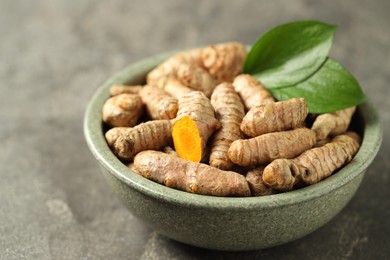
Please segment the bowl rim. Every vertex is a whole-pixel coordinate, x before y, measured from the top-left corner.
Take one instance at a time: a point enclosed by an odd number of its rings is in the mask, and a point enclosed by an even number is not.
[[[361,174],[364,174],[365,170],[374,159],[381,145],[383,133],[382,124],[377,111],[368,99],[363,103],[359,105],[365,124],[362,144],[354,159],[335,174],[333,174],[329,177],[316,184],[288,192],[256,197],[220,197],[195,194],[170,188],[145,178],[133,172],[112,153],[106,142],[104,137],[101,116],[101,110],[104,102],[109,96],[109,87],[114,84],[125,84],[130,80],[144,74],[161,62],[178,51],[172,51],[150,57],[131,64],[115,74],[100,86],[94,94],[87,105],[84,117],[84,135],[88,146],[94,156],[102,167],[133,189],[139,192],[159,200],[163,200],[170,203],[191,207],[212,208],[237,210],[241,210],[247,208],[270,208],[278,206],[286,206],[314,199],[325,195],[335,190],[340,188]]]

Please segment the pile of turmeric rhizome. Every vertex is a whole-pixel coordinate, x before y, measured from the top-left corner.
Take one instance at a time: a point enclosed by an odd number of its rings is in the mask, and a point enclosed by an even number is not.
[[[130,167],[134,172],[152,180],[170,187],[198,194],[218,196],[258,196],[282,192],[319,182],[352,160],[360,145],[360,137],[355,132],[347,131],[356,107],[318,115],[309,114],[306,100],[302,98],[294,98],[277,102],[269,91],[260,82],[250,75],[242,74],[243,63],[247,54],[245,46],[239,43],[224,43],[180,53],[171,57],[149,72],[144,86],[127,86],[113,85],[110,90],[111,96],[103,106],[103,122],[111,128],[104,134],[108,144],[116,156]]]

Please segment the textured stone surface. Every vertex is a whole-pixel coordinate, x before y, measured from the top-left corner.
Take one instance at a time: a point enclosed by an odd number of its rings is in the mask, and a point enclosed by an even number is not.
[[[73,1],[58,0],[27,1],[1,0],[0,5],[0,81],[0,259],[251,259],[256,258],[281,259],[382,259],[390,257],[388,242],[390,238],[390,210],[388,206],[390,195],[390,164],[388,158],[390,151],[390,141],[386,136],[390,131],[390,103],[388,82],[390,82],[389,18],[390,2],[385,0],[371,1],[264,1],[178,1]],[[268,28],[294,19],[316,19],[340,25],[331,54],[354,74],[369,98],[375,103],[382,116],[385,137],[379,154],[369,169],[358,192],[345,209],[329,223],[314,233],[290,244],[264,250],[238,253],[220,252],[196,248],[173,241],[156,234],[145,226],[125,209],[109,188],[85,143],[82,132],[82,120],[86,103],[97,87],[114,72],[135,61],[163,51],[233,40],[251,44]]]

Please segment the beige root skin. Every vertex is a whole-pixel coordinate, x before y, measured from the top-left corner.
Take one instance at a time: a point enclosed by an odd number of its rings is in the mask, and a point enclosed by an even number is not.
[[[311,148],[315,144],[316,140],[314,131],[306,128],[298,128],[293,130],[281,132],[270,133],[249,139],[242,139],[234,141],[229,148],[228,155],[231,161],[236,164],[242,166],[250,166],[263,165],[279,158],[292,158]]]
[[[202,67],[203,66],[202,57],[202,48],[197,48],[199,49],[188,50],[190,51],[185,51],[180,54],[182,56],[181,59],[185,61],[190,63],[194,63]]]
[[[178,155],[175,150],[171,147],[169,146],[167,146],[163,148],[163,152],[167,154],[172,155],[178,157]]]
[[[163,90],[157,87],[153,86],[146,85],[139,93],[142,100],[146,107],[148,114],[151,118],[155,120],[162,119],[172,119],[176,117],[178,109],[178,100],[172,97]]]
[[[146,80],[148,85],[159,86],[158,81],[163,78],[176,78],[177,69],[180,65],[180,63],[182,60],[178,58],[179,54],[168,59],[164,62],[159,65],[147,74]]]
[[[320,147],[332,141],[330,140],[332,139],[326,138],[322,140],[318,140],[317,138],[317,141],[315,145],[312,147]]]
[[[112,85],[110,89],[110,94],[111,96],[115,96],[121,94],[126,94],[124,93],[131,94],[139,94],[139,93],[143,88],[143,86],[139,85],[130,86],[124,85]]]
[[[243,44],[235,42],[231,42],[229,43],[217,44],[208,46],[208,47],[203,49],[201,54],[202,56],[202,66],[214,77],[222,82],[232,82],[235,76],[242,72],[243,66],[244,61],[247,55],[246,47]]]
[[[129,127],[115,127],[113,128],[112,128],[105,133],[105,138],[109,146],[112,147],[116,141],[120,136],[124,136],[127,135],[133,131],[133,128]]]
[[[139,175],[141,174],[137,171],[137,170],[134,165],[134,162],[130,162],[132,163],[128,163],[127,166],[130,170]]]
[[[244,176],[234,172],[228,171],[223,171],[205,164],[197,163],[184,160],[180,158],[156,151],[144,151],[137,154],[134,160],[134,165],[137,171],[146,178],[151,179],[157,182],[173,188],[203,195],[220,196],[250,196],[251,194],[248,184]]]
[[[230,83],[222,83],[216,87],[211,97],[211,103],[215,110],[216,117],[221,124],[221,128],[213,134],[211,145],[211,150],[209,162],[210,165],[220,169],[227,170],[231,168],[233,164],[229,158],[227,153],[230,146],[233,141],[244,138],[244,134],[240,131],[240,126],[242,119],[245,115],[244,107],[238,95]]]
[[[177,74],[177,79],[185,85],[193,89],[194,90],[201,91],[208,97],[210,97],[213,91],[218,84],[218,81],[214,78],[205,70],[201,67],[195,63],[183,63],[178,67]]]
[[[319,115],[315,120],[311,129],[316,132],[317,140],[324,140],[327,136],[331,135],[333,136],[341,134],[347,131],[353,115],[357,107],[351,107],[346,109],[337,111],[333,113],[327,113]]]
[[[247,111],[248,111],[253,107],[260,104],[274,103],[275,101],[271,93],[257,80],[251,76],[247,74],[241,74],[236,77],[233,82],[234,89],[240,96],[244,104]]]
[[[103,106],[102,113],[102,118],[105,123],[112,127],[131,127],[137,124],[139,119],[143,113],[144,106],[141,99],[139,95],[135,94],[119,94],[108,99]]]
[[[275,103],[262,104],[251,108],[243,119],[241,126],[241,130],[248,136],[253,137],[267,133],[287,130],[299,127],[303,125],[305,119],[308,114],[307,102],[302,98],[293,98],[286,101],[275,102]]]
[[[171,128],[171,124],[169,120],[155,120],[140,124],[132,128],[127,128],[123,127],[113,128],[106,132],[105,136],[108,144],[113,152],[123,161],[131,161],[138,152],[145,150],[159,150],[164,147],[172,144]]]
[[[351,161],[357,152],[360,146],[360,137],[355,133],[349,132],[345,134],[336,136],[330,143],[328,143],[321,147],[311,149],[303,153],[299,156],[293,159],[279,159],[275,160],[266,167],[263,174],[263,180],[267,186],[280,191],[287,191],[292,189],[296,184],[301,183],[308,185],[317,183],[330,175],[335,171]]]
[[[264,167],[261,166],[256,168],[249,171],[246,175],[246,179],[250,188],[252,197],[253,196],[261,196],[273,194],[275,193],[275,191],[267,186],[264,182],[262,178]]]
[[[183,63],[188,64],[194,63],[198,65],[198,66],[202,66],[201,55],[202,50],[200,49],[193,50],[181,52],[171,57],[159,65],[154,69],[150,72],[149,72],[147,76],[147,80],[148,84],[153,85],[157,85],[157,83],[161,78],[168,77],[176,78],[176,76],[178,69]]]
[[[177,99],[179,99],[186,94],[194,90],[186,86],[176,79],[171,77],[165,77],[160,79],[159,79],[156,85],[158,87],[162,89],[167,93],[173,97]]]
[[[208,97],[210,97],[215,87],[221,82],[231,82],[235,76],[241,73],[247,53],[245,46],[240,43],[227,43],[212,45],[202,49],[198,49],[177,54],[167,60],[148,73],[147,78],[147,83],[164,89],[170,93],[166,88],[174,86],[181,86],[178,88],[183,89],[182,85],[198,91],[202,91]],[[169,82],[165,79],[169,78],[177,80],[180,84]]]
[[[194,90],[201,91],[208,97],[210,97],[211,93],[218,83],[218,81],[214,78],[203,68],[202,68],[192,56],[185,53],[180,53],[172,57],[167,60],[148,73],[147,77],[147,81],[149,85],[157,86],[161,88],[166,89],[167,85],[166,79],[171,78],[177,80],[180,84],[173,84],[181,88],[181,84],[189,88]]]
[[[202,92],[196,91],[192,91],[179,99],[179,108],[177,118],[174,122],[172,129],[172,135],[175,149],[179,156],[184,159],[196,162],[200,162],[206,153],[206,144],[209,138],[214,131],[220,128],[220,123],[215,117],[215,112],[209,100]]]

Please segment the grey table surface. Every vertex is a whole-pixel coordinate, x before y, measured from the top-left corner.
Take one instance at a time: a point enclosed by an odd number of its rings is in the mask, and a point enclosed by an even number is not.
[[[0,0],[0,7],[0,202],[0,259],[260,259],[390,259],[390,159],[390,141],[386,137],[390,132],[390,52],[389,48],[390,38],[390,1],[308,1],[303,0],[283,1],[221,1],[186,1],[174,0],[162,1],[138,0],[94,1],[90,0],[78,1],[54,0],[31,1]],[[361,186],[346,208],[331,221],[317,231],[303,238],[285,245],[257,251],[243,252],[221,252],[197,248],[176,242],[155,233],[124,208],[106,183],[95,160],[87,148],[82,131],[83,114],[88,100],[101,83],[114,73],[127,65],[146,57],[168,50],[181,49],[218,42],[235,41],[251,44],[268,29],[281,23],[299,19],[315,19],[340,25],[330,54],[351,71],[359,81],[366,94],[380,111],[384,129],[384,140],[378,155],[368,170]]]

